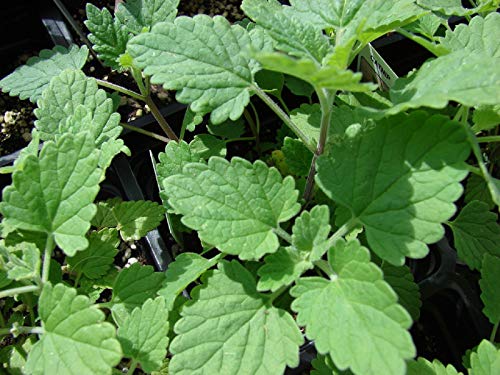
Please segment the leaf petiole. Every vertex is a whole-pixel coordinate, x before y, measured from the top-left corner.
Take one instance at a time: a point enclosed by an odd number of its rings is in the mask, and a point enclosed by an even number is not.
[[[500,321],[497,321],[494,326],[491,333],[490,337],[490,341],[493,342],[495,342],[496,335],[500,324]]]
[[[484,137],[477,137],[477,141],[480,143],[495,142],[500,142],[500,136],[486,136]]]
[[[292,244],[292,238],[289,233],[288,233],[278,226],[277,228],[273,228],[273,232],[281,238],[290,244]]]
[[[141,128],[124,123],[120,123],[121,126],[126,129],[145,135],[163,142],[167,143],[171,140],[170,139],[153,132],[148,131]]]
[[[336,241],[350,232],[358,223],[358,222],[357,218],[351,218],[351,219],[341,226],[328,240],[328,246],[331,247],[335,244]]]
[[[41,327],[35,327],[17,326],[13,326],[15,327],[8,328],[4,328],[0,329],[0,336],[7,335],[11,334],[15,336],[15,337],[21,334],[43,334],[45,330]]]
[[[38,291],[41,287],[34,285],[29,285],[27,286],[19,287],[0,291],[0,298],[11,297],[16,295]]]
[[[127,372],[128,375],[132,375],[134,372],[138,364],[137,360],[133,359],[135,360],[132,360],[130,364],[129,369]]]
[[[50,235],[48,235],[44,252],[43,264],[42,273],[42,283],[44,283],[48,282],[50,269],[50,263],[52,252],[55,246],[53,237]]]
[[[131,97],[138,100],[145,101],[145,97],[138,93],[115,84],[103,80],[97,79],[96,78],[96,82],[101,86],[119,92],[123,94]]]

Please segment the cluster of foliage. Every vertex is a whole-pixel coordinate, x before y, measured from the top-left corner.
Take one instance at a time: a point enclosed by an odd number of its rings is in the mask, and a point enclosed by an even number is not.
[[[496,212],[500,203],[500,182],[490,175],[496,164],[489,156],[500,124],[500,17],[498,0],[475,0],[472,8],[463,8],[460,1],[412,0],[292,0],[285,6],[274,0],[243,0],[242,8],[249,19],[233,26],[223,16],[176,17],[178,0],[127,0],[114,13],[87,6],[89,37],[104,64],[135,77],[140,93],[86,76],[81,70],[87,59],[87,47],[47,50],[0,81],[1,89],[37,103],[34,138],[6,173],[12,173],[12,184],[3,190],[0,253],[1,334],[15,336],[0,354],[11,373],[110,374],[126,364],[131,374],[138,365],[144,372],[182,374],[278,374],[299,364],[299,349],[306,339],[313,340],[319,356],[313,361],[314,374],[458,374],[453,366],[418,358],[409,328],[419,317],[420,293],[404,260],[426,257],[430,245],[443,237],[445,225],[451,229],[459,258],[479,273],[484,312],[494,326],[492,334],[467,355],[464,365],[473,374],[500,374],[500,350],[493,344],[500,319],[500,232]],[[94,201],[114,155],[130,152],[119,137],[122,129],[114,95],[102,90],[99,85],[146,102],[169,138],[156,169],[163,205],[151,202]],[[397,82],[388,94],[380,92],[347,67],[368,43],[394,30],[421,44],[436,56]],[[112,266],[120,240],[139,239],[165,218],[181,217],[182,225],[198,233],[204,251],[181,253],[163,274],[139,263],[118,271]],[[274,111],[288,130],[276,154],[281,156],[278,169],[261,160],[224,159],[226,143],[244,134],[244,116],[256,142],[261,126],[250,98],[256,96]],[[149,97],[152,83],[177,92],[176,100],[189,105],[180,135],[174,133]],[[290,111],[280,95],[285,84],[296,94],[308,96],[310,101]],[[204,116],[209,117],[208,131],[187,144],[183,133],[202,123]],[[451,29],[446,20],[455,14],[467,21]],[[465,204],[457,214],[456,201],[463,195]]]

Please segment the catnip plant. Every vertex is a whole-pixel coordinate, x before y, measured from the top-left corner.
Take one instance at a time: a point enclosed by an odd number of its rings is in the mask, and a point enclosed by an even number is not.
[[[458,1],[412,0],[291,0],[288,6],[273,0],[244,0],[241,7],[249,19],[234,25],[221,16],[177,16],[178,1],[128,0],[118,6],[115,14],[87,5],[89,39],[102,62],[116,71],[127,72],[137,83],[138,92],[85,75],[82,70],[89,54],[86,46],[46,50],[0,81],[1,90],[38,104],[32,140],[13,165],[2,172],[12,174],[12,183],[2,191],[0,256],[0,335],[13,337],[0,352],[7,371],[30,374],[106,374],[128,372],[187,374],[278,374],[299,365],[299,349],[306,340],[313,342],[318,354],[312,365],[316,374],[457,374],[456,368],[432,359],[418,358],[409,329],[419,317],[420,293],[405,260],[424,258],[449,227],[460,259],[479,274],[484,313],[492,325],[492,333],[465,357],[464,366],[471,374],[500,374],[500,352],[494,344],[500,320],[500,230],[497,213],[500,202],[499,186],[487,145],[500,141],[500,18],[497,0],[474,0],[468,9]],[[163,205],[148,201],[95,201],[106,172],[116,154],[131,154],[120,136],[123,127],[115,103],[116,92],[147,104],[165,135],[148,134],[168,142],[155,167]],[[428,49],[435,57],[397,81],[387,94],[348,68],[366,45],[393,30]],[[196,231],[204,249],[184,249],[163,273],[138,263],[118,271],[113,265],[120,241],[138,240],[166,218],[174,234],[173,218],[180,218],[185,230]],[[287,136],[273,150],[282,158],[277,169],[265,159],[224,158],[227,142],[246,139],[258,146],[261,127],[256,102],[263,102],[276,114]],[[179,134],[161,115],[151,96],[152,83],[177,92],[176,100],[189,106]],[[282,95],[283,85],[310,100],[291,110]],[[206,126],[207,132],[186,143],[187,132]],[[451,16],[463,16],[464,22],[452,29],[446,20]],[[247,125],[253,137],[242,137]]]

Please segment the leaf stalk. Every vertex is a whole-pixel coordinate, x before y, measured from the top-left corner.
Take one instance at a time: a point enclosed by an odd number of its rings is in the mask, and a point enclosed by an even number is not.
[[[281,238],[290,244],[292,244],[292,236],[281,228],[281,227],[278,226],[277,228],[273,228],[273,232]]]
[[[138,93],[107,81],[96,79],[96,82],[101,86],[116,91],[133,98],[141,101],[145,101],[145,97]]]
[[[36,285],[30,285],[26,286],[20,287],[0,291],[0,298],[10,297],[21,294],[33,292],[37,291],[41,288],[40,287]]]
[[[119,123],[122,127],[135,132],[145,135],[157,140],[167,143],[171,140],[170,139],[153,132],[148,131],[138,127],[130,125],[126,123]]]
[[[43,262],[42,275],[42,282],[43,284],[48,282],[49,278],[50,268],[50,263],[52,252],[55,246],[53,237],[49,234],[47,237],[46,246],[45,246]]]
[[[350,232],[358,223],[358,222],[357,218],[351,218],[351,219],[341,226],[328,240],[328,247],[332,247],[335,243],[336,241]]]

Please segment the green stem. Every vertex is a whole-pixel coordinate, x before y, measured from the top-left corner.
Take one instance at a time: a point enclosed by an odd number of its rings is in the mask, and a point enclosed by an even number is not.
[[[19,287],[0,291],[0,298],[11,297],[16,295],[38,291],[41,287],[34,285],[29,285],[27,286]]]
[[[273,228],[273,232],[281,238],[290,244],[292,243],[292,238],[289,233],[288,233],[278,226],[277,228]]]
[[[153,132],[148,131],[125,123],[119,123],[122,127],[141,134],[145,135],[163,142],[167,143],[171,140],[170,139]]]
[[[4,319],[2,311],[0,309],[0,327],[5,327],[5,319]]]
[[[30,320],[31,325],[34,325],[36,320],[36,318],[33,306],[34,306],[31,294],[27,294],[23,297],[25,298],[29,314]]]
[[[440,56],[439,50],[437,50],[438,46],[438,45],[422,37],[413,34],[402,28],[397,28],[396,31],[397,32],[407,38],[418,44],[436,56]]]
[[[261,125],[260,120],[258,113],[254,104],[250,101],[250,106],[252,109],[254,115],[257,132],[257,134],[260,134]]]
[[[53,237],[50,235],[48,235],[44,252],[43,264],[42,273],[42,283],[44,283],[48,282],[50,269],[50,263],[52,252],[55,246]]]
[[[316,173],[315,166],[317,158],[323,154],[328,134],[331,121],[331,117],[333,102],[335,98],[335,94],[326,89],[316,90],[320,102],[322,117],[321,116],[320,134],[317,146],[314,152],[309,171],[303,197],[306,202],[309,202],[312,196],[314,184],[314,178]]]
[[[328,240],[328,247],[332,247],[335,243],[336,241],[350,232],[358,223],[357,219],[355,218],[351,218],[351,219],[341,226]]]
[[[247,109],[245,109],[243,113],[244,116],[254,136],[255,140],[255,145],[258,155],[261,155],[260,145],[259,138],[259,132],[254,121],[252,117]]]
[[[74,286],[74,288],[78,288],[81,277],[83,273],[84,272],[79,271],[75,279]]]
[[[500,136],[486,136],[484,137],[477,137],[477,141],[480,143],[493,142],[500,142]]]
[[[145,97],[138,93],[120,86],[103,80],[97,79],[96,80],[98,84],[98,85],[102,86],[129,96],[133,98],[138,100],[145,101]]]
[[[132,375],[134,372],[138,364],[137,359],[136,361],[135,359],[131,361],[129,368],[128,372],[127,370],[127,375]]]
[[[497,321],[494,326],[491,333],[490,337],[490,341],[493,342],[495,342],[496,335],[500,324],[500,321]]]
[[[231,142],[246,141],[254,141],[255,139],[255,137],[240,137],[242,138],[237,138],[229,139],[225,141],[226,144]]]
[[[147,96],[146,98],[145,96],[145,101],[149,108],[150,108],[151,112],[163,130],[171,140],[178,141],[179,141],[178,137],[177,136],[165,119],[156,105],[152,99],[151,96]]]
[[[41,327],[33,327],[19,326],[21,327],[9,328],[4,328],[0,329],[0,335],[6,335],[15,333],[13,332],[14,330],[16,334],[43,334],[44,332],[43,328]]]
[[[290,112],[290,111],[288,107],[285,102],[281,96],[276,96],[276,97],[281,105],[282,105],[284,109],[289,116]]]
[[[301,139],[309,150],[314,153],[315,151],[315,147],[312,143],[308,136],[305,135],[282,109],[260,88],[256,85],[252,85],[251,88],[271,109],[297,136],[300,140]]]
[[[143,81],[142,74],[140,70],[136,68],[132,68],[131,71],[133,77],[136,82],[142,96],[145,97],[149,96],[149,91]]]
[[[333,278],[335,275],[335,273],[331,267],[330,263],[326,261],[321,259],[322,260],[315,261],[314,264],[317,267],[327,275],[329,276],[327,277]]]
[[[269,295],[268,303],[271,304],[275,301],[277,297],[278,297],[282,294],[287,290],[288,286],[287,287],[286,285],[281,287],[274,292]]]

